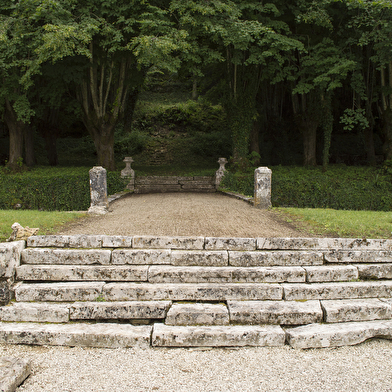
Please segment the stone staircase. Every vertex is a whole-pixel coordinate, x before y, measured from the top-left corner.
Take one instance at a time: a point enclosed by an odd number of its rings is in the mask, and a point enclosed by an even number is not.
[[[151,193],[186,192],[190,192],[207,193],[216,192],[215,176],[195,176],[191,177],[173,176],[136,176],[135,180],[134,189],[135,193]]]
[[[356,344],[373,337],[392,339],[392,240],[313,238],[242,238],[122,236],[37,236],[27,239],[27,246],[22,242],[4,245],[8,249],[13,246],[15,250],[6,256],[0,249],[0,271],[7,280],[13,300],[0,308],[0,343],[13,344],[56,345],[102,347],[152,346],[157,347],[279,346],[287,344],[295,348],[328,347]]]

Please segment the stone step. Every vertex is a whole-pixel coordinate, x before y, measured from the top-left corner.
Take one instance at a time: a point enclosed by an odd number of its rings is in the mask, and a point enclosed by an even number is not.
[[[370,338],[381,338],[392,339],[392,320],[385,320],[381,321],[350,322],[345,323],[323,324],[314,324],[288,329],[286,330],[287,340],[288,344],[294,348],[299,348],[303,349],[310,348],[336,347],[340,346],[355,345],[361,343]]]
[[[370,264],[356,265],[354,266],[358,269],[359,277],[362,279],[392,279],[392,263],[388,264]]]
[[[285,343],[285,333],[280,326],[170,326],[162,324],[154,324],[152,339],[152,346],[157,347],[233,347],[256,346],[265,346],[272,347],[283,346]]]
[[[388,319],[392,318],[392,306],[388,303],[375,298],[369,299],[361,299],[339,300],[324,300],[320,302],[324,312],[324,321],[328,323],[348,322],[355,321],[368,321],[373,320]]]
[[[100,323],[94,324],[84,324],[80,323],[64,324],[12,323],[0,322],[0,344],[9,344],[43,345],[109,348],[146,347],[150,345],[152,329],[152,326],[135,326],[127,324]]]
[[[64,323],[69,322],[69,306],[65,304],[49,303],[14,302],[7,306],[0,307],[0,320],[8,322],[33,322]]]
[[[305,302],[289,301],[228,301],[228,308],[230,316],[230,322],[236,324],[250,325],[261,324],[299,325],[323,322],[323,313],[319,301],[314,300]]]

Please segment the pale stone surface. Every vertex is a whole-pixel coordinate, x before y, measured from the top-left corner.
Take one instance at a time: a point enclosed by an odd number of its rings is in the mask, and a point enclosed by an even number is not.
[[[64,302],[79,301],[95,301],[101,294],[104,282],[81,282],[79,283],[50,283],[28,284],[22,284],[15,289],[16,300],[20,302],[26,302],[37,301],[41,302],[52,301]]]
[[[47,303],[34,303],[16,302],[1,308],[0,317],[1,321],[16,322],[40,322],[63,323],[69,321],[69,309],[68,305]]]
[[[20,264],[20,257],[21,253],[25,247],[25,241],[16,241],[11,243],[0,243],[0,277],[5,278],[12,278],[15,272],[15,268]]]
[[[70,320],[102,320],[119,319],[123,320],[132,319],[164,319],[171,304],[171,301],[126,301],[121,302],[78,302],[70,305]]]
[[[166,264],[171,264],[171,259],[170,257],[171,253],[171,249],[137,249],[139,250],[131,249],[115,249],[112,253],[112,264],[119,265],[128,264],[130,265],[135,264],[143,265]]]
[[[330,266],[305,266],[304,268],[306,271],[306,278],[307,282],[316,282],[349,281],[353,280],[358,279],[358,269],[354,266],[346,265],[342,266],[336,265]]]
[[[194,301],[210,301],[239,300],[260,300],[267,299],[278,300],[282,299],[282,287],[278,284],[223,284],[206,283],[194,284],[188,283],[178,284],[161,284],[139,283],[109,283],[104,286],[102,294],[105,299],[109,301],[152,300]]]
[[[334,251],[325,252],[324,257],[326,262],[333,263],[392,263],[392,251],[368,250],[355,250],[351,251],[341,250],[336,250]]]
[[[101,246],[105,248],[130,248],[132,247],[132,243],[133,237],[125,236],[109,236],[103,235],[102,238],[102,244]]]
[[[229,325],[229,315],[227,307],[222,304],[194,303],[174,303],[168,311],[165,323],[167,325],[180,325],[184,326],[189,325]]]
[[[205,237],[205,250],[237,250],[246,251],[244,250],[250,251],[256,249],[256,239],[252,238],[234,238],[212,237]]]
[[[319,239],[317,238],[257,238],[257,249],[264,250],[295,250],[318,249],[320,248]]]
[[[222,157],[218,159],[218,162],[220,166],[218,170],[216,171],[215,176],[215,184],[216,188],[218,188],[224,176],[226,171],[225,166],[227,163],[228,162],[226,158]]]
[[[321,252],[302,252],[298,251],[294,252],[286,251],[277,251],[273,252],[263,251],[247,251],[243,252],[235,251],[229,251],[229,265],[234,266],[246,267],[257,266],[293,266],[316,265],[323,265],[323,256]]]
[[[366,321],[384,319],[388,319],[392,317],[392,309],[390,305],[375,298],[369,299],[334,300],[325,300],[321,301],[321,305],[324,311],[325,317],[325,322],[330,323],[358,321]]]
[[[40,265],[45,264],[76,265],[89,265],[93,264],[106,265],[110,264],[111,260],[111,251],[103,249],[53,249],[31,248],[27,248],[22,251],[22,262],[26,264],[36,264]]]
[[[131,167],[131,163],[135,161],[130,157],[125,157],[123,161],[124,163],[125,161],[126,166],[121,172],[121,176],[122,178],[126,178],[130,181],[129,182],[126,187],[126,189],[133,191],[135,187],[135,172]]]
[[[193,249],[203,249],[204,245],[204,237],[165,237],[143,236],[134,236],[133,245],[134,248],[140,248],[169,249],[186,249],[184,250]]]
[[[10,236],[6,241],[8,242],[13,241],[18,241],[25,240],[29,237],[34,235],[38,233],[39,229],[40,228],[29,228],[27,225],[24,229],[18,222],[15,222],[11,227],[13,231],[12,232]]]
[[[171,264],[179,266],[228,266],[228,255],[227,251],[193,251],[177,250],[173,250],[171,254]]]
[[[0,342],[4,344],[48,345],[61,346],[71,346],[90,347],[107,348],[146,347],[150,345],[152,326],[134,326],[127,324],[111,324],[107,323],[99,324],[47,324],[25,323],[0,323]]]
[[[272,206],[271,201],[271,180],[272,172],[269,168],[265,167],[260,167],[255,170],[254,175],[254,205],[256,208],[267,209]]]
[[[370,282],[347,282],[325,283],[301,284],[295,284],[283,283],[284,297],[287,300],[300,300],[323,299],[339,299],[362,298],[392,297],[392,281],[382,281]]]
[[[274,347],[279,346],[283,346],[285,342],[285,334],[280,326],[170,326],[162,324],[154,324],[152,339],[152,345],[158,347],[222,347],[265,346]]]
[[[392,279],[392,263],[387,263],[389,264],[360,264],[354,266],[358,269],[360,279]]]
[[[0,360],[0,391],[5,392],[14,392],[21,383],[30,375],[31,371],[31,365],[29,359],[21,358],[2,357]]]
[[[50,235],[46,236],[35,236],[27,238],[27,247],[50,247],[73,248],[100,248],[102,245],[102,236],[96,235]]]
[[[392,321],[368,321],[366,322],[357,322],[326,324],[313,324],[294,328],[286,330],[288,344],[295,348],[303,348],[301,349],[311,348],[334,347],[352,345],[358,344],[368,339],[377,337],[389,339],[392,339]]]
[[[148,266],[99,266],[93,265],[89,266],[47,265],[29,265],[25,264],[17,268],[17,279],[27,281],[83,281],[81,280],[90,281],[147,281]]]
[[[297,325],[321,322],[323,318],[323,313],[319,301],[307,301],[303,302],[291,301],[270,301],[228,301],[228,305],[231,323],[240,324],[268,324]]]
[[[306,277],[305,270],[301,267],[281,267],[232,267],[232,281],[238,283],[242,283],[249,282],[247,283],[280,282],[296,282],[298,283],[306,281]]]
[[[92,214],[106,214],[109,206],[107,194],[107,189],[106,170],[101,166],[96,166],[89,170],[90,184],[90,191],[91,203],[88,212]]]

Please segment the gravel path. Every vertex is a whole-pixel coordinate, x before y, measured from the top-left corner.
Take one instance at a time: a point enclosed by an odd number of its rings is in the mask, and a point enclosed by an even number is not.
[[[292,226],[280,219],[278,215],[272,211],[260,210],[241,200],[221,194],[169,193],[167,194],[133,194],[112,203],[110,208],[111,212],[103,216],[91,217],[65,227],[59,234],[95,234],[118,235],[156,235],[179,236],[210,236],[233,237],[289,237],[308,236],[308,234],[301,233]]]
[[[215,349],[206,351],[187,349],[85,349],[81,348],[6,346],[1,348],[2,356],[17,356],[32,359],[33,373],[18,390],[27,392],[44,391],[80,392],[117,391],[182,391],[186,392],[207,391],[340,391],[392,391],[392,342],[374,340],[357,346],[332,349],[306,350],[294,350],[287,347],[277,348],[244,348],[235,350]]]

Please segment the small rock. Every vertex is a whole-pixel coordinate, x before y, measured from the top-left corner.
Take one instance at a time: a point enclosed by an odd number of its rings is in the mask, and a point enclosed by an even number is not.
[[[13,231],[10,236],[7,240],[7,242],[21,240],[25,240],[29,237],[34,235],[38,233],[39,229],[40,228],[29,228],[27,225],[24,229],[18,222],[15,222],[11,227]]]

